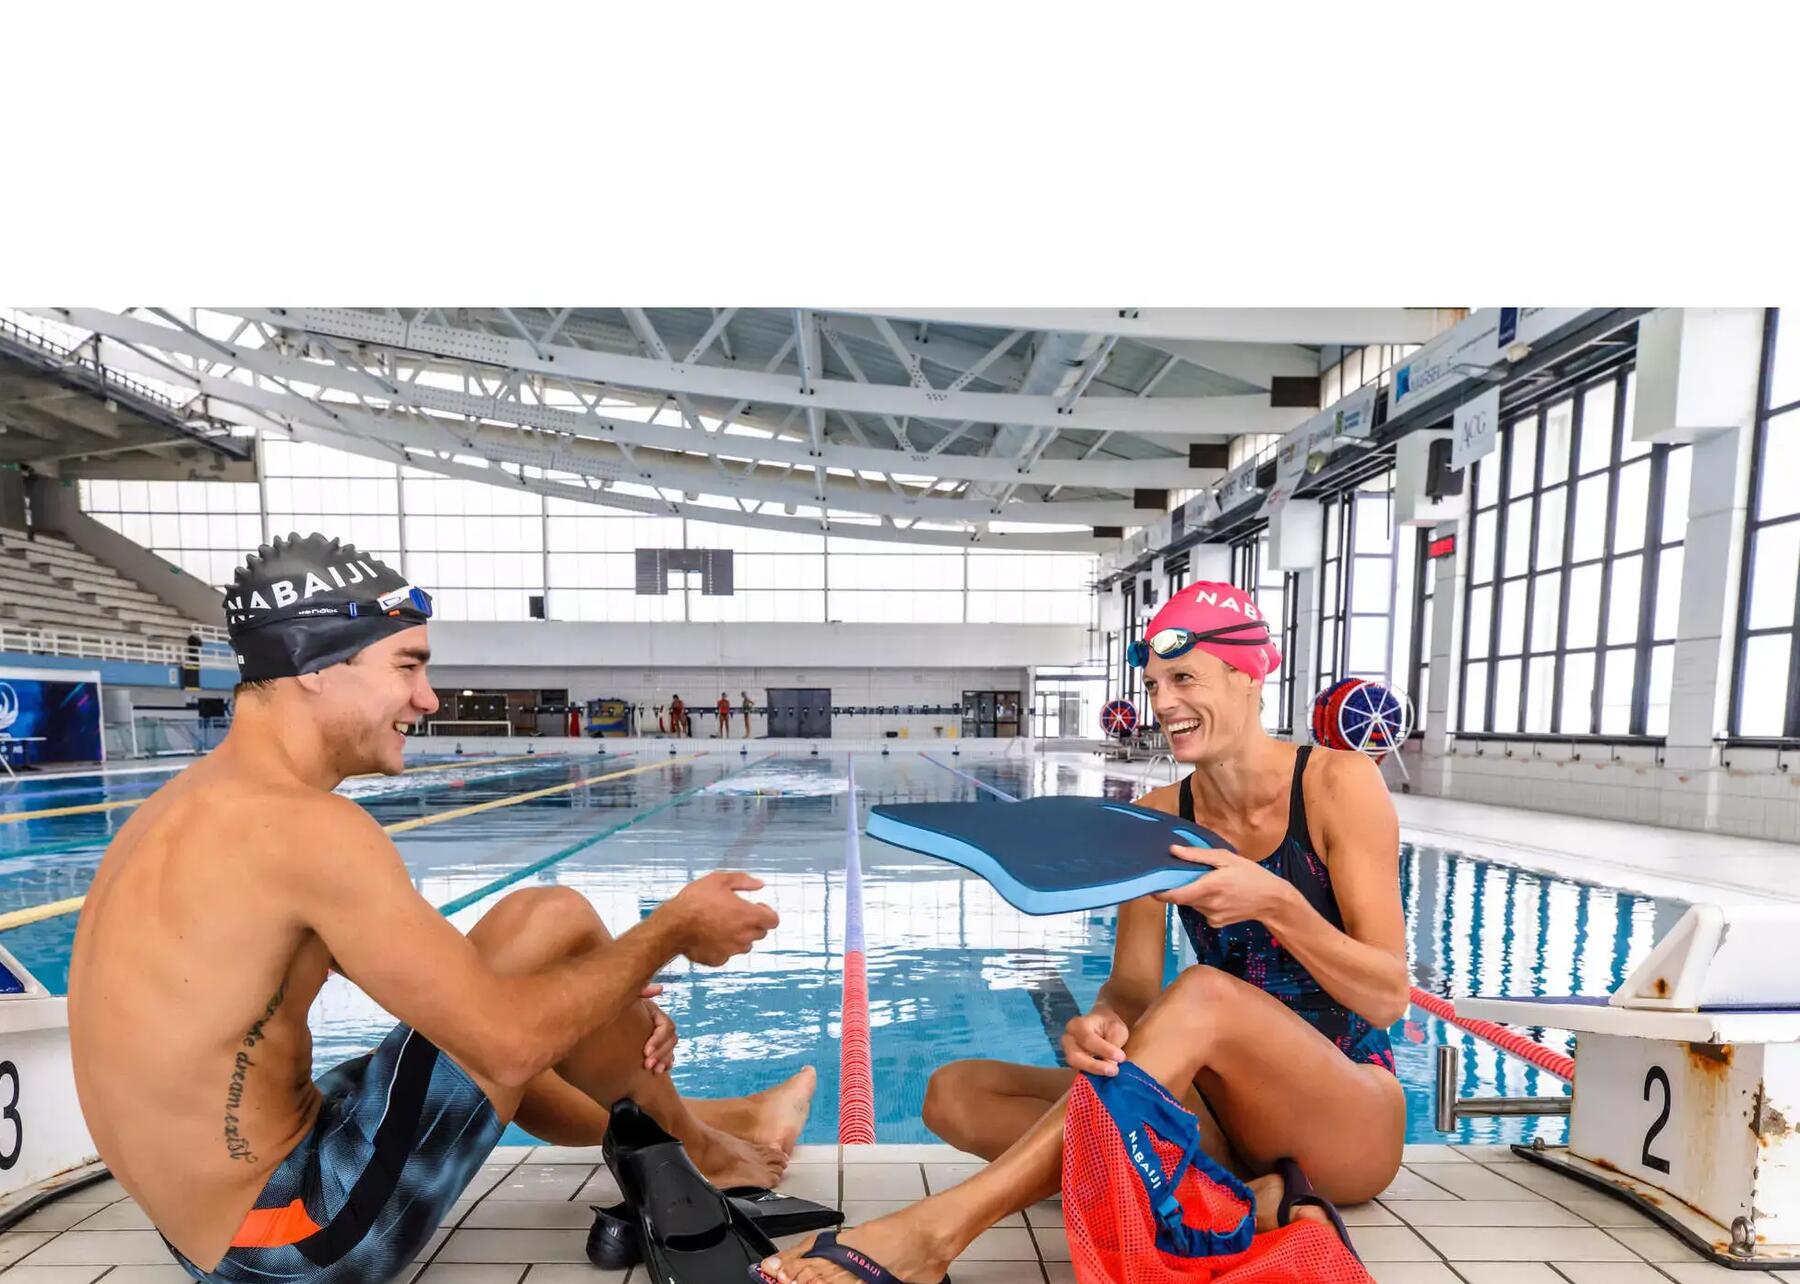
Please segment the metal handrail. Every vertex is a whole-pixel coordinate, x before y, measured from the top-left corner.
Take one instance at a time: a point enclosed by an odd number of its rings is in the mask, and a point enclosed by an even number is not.
[[[17,627],[0,623],[0,650],[71,658],[174,665],[212,669],[235,670],[237,662],[229,652],[209,648],[223,639],[206,637],[202,630],[223,633],[212,626],[196,626],[194,632],[203,638],[203,646],[197,647],[126,636],[91,634],[66,631],[56,627]]]
[[[0,336],[35,349],[64,364],[73,363],[91,371],[104,383],[116,386],[137,398],[160,406],[172,413],[184,413],[183,404],[130,375],[122,374],[103,365],[95,357],[61,345],[6,318],[0,316]]]

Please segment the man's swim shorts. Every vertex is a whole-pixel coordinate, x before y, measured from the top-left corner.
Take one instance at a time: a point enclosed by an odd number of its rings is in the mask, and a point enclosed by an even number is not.
[[[217,1268],[206,1273],[169,1246],[177,1261],[198,1280],[245,1284],[287,1280],[324,1284],[371,1284],[398,1276],[420,1251],[496,1146],[503,1127],[487,1095],[466,1073],[421,1034],[398,1024],[374,1051],[329,1070],[315,1084],[324,1098],[313,1130],[274,1171]]]

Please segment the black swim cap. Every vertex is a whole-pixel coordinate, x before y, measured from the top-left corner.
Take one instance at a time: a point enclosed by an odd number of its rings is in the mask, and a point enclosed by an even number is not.
[[[294,533],[258,548],[234,574],[234,583],[224,602],[229,637],[238,660],[240,681],[252,682],[313,672],[344,661],[380,639],[424,623],[432,614],[430,597],[376,558],[359,553],[354,546],[316,533],[304,537]]]

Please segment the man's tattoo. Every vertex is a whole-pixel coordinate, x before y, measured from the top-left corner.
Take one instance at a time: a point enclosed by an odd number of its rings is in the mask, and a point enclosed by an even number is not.
[[[223,1132],[228,1154],[232,1159],[255,1163],[257,1158],[251,1151],[249,1142],[239,1131],[239,1114],[248,1072],[255,1064],[248,1053],[265,1037],[265,1026],[278,1009],[285,996],[285,981],[269,1002],[262,1016],[251,1026],[243,1040],[243,1050],[237,1051],[227,1093]]]

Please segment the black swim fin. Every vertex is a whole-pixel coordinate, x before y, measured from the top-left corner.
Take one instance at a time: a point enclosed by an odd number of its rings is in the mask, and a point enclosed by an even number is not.
[[[732,1187],[722,1192],[771,1239],[840,1227],[845,1215],[839,1210],[805,1199],[758,1187]],[[592,1263],[604,1270],[622,1270],[638,1264],[642,1259],[636,1215],[628,1204],[621,1203],[605,1208],[590,1206],[596,1216],[587,1241],[587,1253]]]
[[[742,1284],[749,1267],[776,1253],[773,1242],[741,1208],[705,1179],[693,1164],[682,1145],[628,1098],[615,1102],[602,1147],[603,1156],[635,1220],[639,1250],[655,1284]]]

